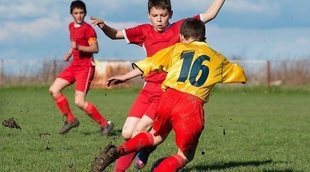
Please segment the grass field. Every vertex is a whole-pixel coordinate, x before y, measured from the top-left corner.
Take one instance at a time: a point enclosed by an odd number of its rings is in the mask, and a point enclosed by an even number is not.
[[[217,88],[213,93],[208,104],[205,105],[206,117],[205,129],[200,139],[195,158],[183,171],[237,171],[250,172],[254,171],[277,172],[310,171],[310,90],[305,90],[273,88],[268,90],[264,88],[230,88]],[[122,126],[127,112],[139,89],[138,88],[109,90],[91,90],[88,97],[106,116],[114,122],[116,127],[111,136],[106,138],[101,136],[95,123],[91,122],[90,118],[72,104],[72,109],[81,122],[80,126],[66,135],[59,135],[58,130],[63,124],[62,118],[49,95],[46,87],[16,87],[14,88],[0,88],[0,121],[14,117],[22,129],[11,129],[0,126],[0,171],[29,171],[33,172],[50,171],[89,171],[91,162],[100,149],[110,142],[117,144],[122,142],[120,135]],[[172,133],[164,143],[157,148],[150,158],[151,163],[162,157],[175,153],[176,149],[174,143]],[[64,92],[72,103],[74,95],[73,89],[68,89]],[[150,162],[143,171],[149,171],[151,164]],[[111,165],[107,171],[112,171]],[[132,167],[130,171],[135,171]]]

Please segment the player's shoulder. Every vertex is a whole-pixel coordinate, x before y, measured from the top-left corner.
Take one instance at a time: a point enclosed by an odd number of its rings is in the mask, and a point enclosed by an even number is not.
[[[84,21],[83,26],[89,28],[93,28],[93,26],[87,22],[85,22]]]
[[[69,29],[70,28],[74,27],[74,22],[70,22],[68,25]]]
[[[173,27],[180,27],[180,26],[185,20],[189,18],[193,18],[199,20],[201,20],[199,13],[198,15],[192,16],[193,17],[182,18],[178,20],[173,22],[171,25]]]

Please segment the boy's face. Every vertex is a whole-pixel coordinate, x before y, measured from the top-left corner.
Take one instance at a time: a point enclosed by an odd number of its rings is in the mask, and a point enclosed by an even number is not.
[[[73,18],[75,23],[78,24],[80,24],[84,22],[85,15],[86,15],[84,10],[80,8],[75,8],[72,10],[72,14],[71,14]]]
[[[169,23],[169,19],[170,19],[172,15],[172,11],[170,14],[169,11],[167,9],[163,9],[154,7],[152,7],[148,15],[149,15],[149,19],[151,23],[154,27],[156,31],[161,32],[165,31]]]

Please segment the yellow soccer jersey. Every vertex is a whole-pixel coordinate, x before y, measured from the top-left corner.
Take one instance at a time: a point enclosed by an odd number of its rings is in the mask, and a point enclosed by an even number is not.
[[[210,94],[210,92],[216,83],[246,83],[247,79],[243,70],[238,64],[230,63],[224,56],[212,49],[204,42],[193,42],[189,44],[183,43],[178,43],[162,50],[153,55],[151,58],[147,58],[141,61],[134,63],[132,67],[138,67],[143,73],[144,78],[150,71],[161,70],[168,72],[167,76],[162,85],[163,89],[171,88],[197,96],[206,102]]]

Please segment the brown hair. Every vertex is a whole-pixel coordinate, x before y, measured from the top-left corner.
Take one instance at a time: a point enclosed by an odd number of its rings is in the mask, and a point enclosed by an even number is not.
[[[86,7],[86,6],[84,2],[80,0],[75,0],[71,2],[70,9],[70,14],[72,14],[73,9],[76,8],[83,9],[86,15],[87,12]]]
[[[172,12],[172,9],[170,0],[148,0],[148,12],[150,12],[151,8],[154,7],[162,9],[167,9],[169,13]]]
[[[206,37],[205,36],[205,23],[200,20],[192,18],[185,19],[181,26],[180,30],[180,34],[184,36],[185,39],[192,38],[195,40],[200,41],[205,41]]]

